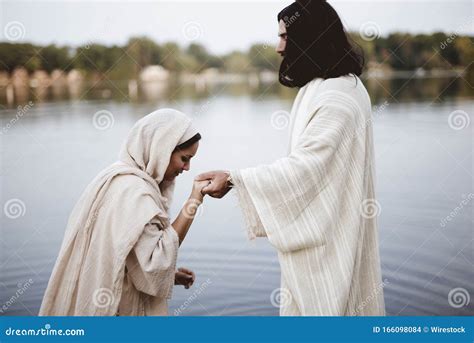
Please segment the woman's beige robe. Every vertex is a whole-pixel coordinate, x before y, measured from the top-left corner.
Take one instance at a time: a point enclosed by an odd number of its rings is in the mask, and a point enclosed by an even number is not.
[[[189,118],[176,110],[164,109],[152,113],[139,120],[132,129],[120,152],[120,160],[104,170],[89,184],[71,213],[62,246],[45,293],[39,315],[62,316],[161,315],[167,314],[167,300],[170,296],[174,282],[179,237],[171,226],[168,214],[174,183],[162,181],[172,152],[190,124]]]

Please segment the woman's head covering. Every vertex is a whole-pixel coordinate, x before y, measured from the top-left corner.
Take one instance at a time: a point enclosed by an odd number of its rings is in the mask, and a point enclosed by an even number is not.
[[[197,132],[195,128],[191,125],[191,119],[183,113],[173,109],[165,108],[153,112],[140,119],[132,128],[122,148],[119,156],[121,161],[124,162],[145,172],[150,176],[159,184],[163,181],[164,175],[169,163],[172,153],[176,147],[194,136]]]
[[[128,136],[122,147],[119,156],[120,161],[134,168],[137,168],[153,179],[158,184],[163,198],[162,200],[167,210],[172,200],[175,181],[165,181],[164,176],[170,161],[171,155],[177,146],[185,142],[197,134],[196,129],[192,126],[192,122],[190,118],[182,112],[169,108],[165,108],[153,112],[149,114],[137,121],[130,131]]]
[[[197,135],[198,135],[198,131],[197,130],[192,123],[191,123],[181,138],[178,142],[177,146],[182,145],[185,143],[186,143]]]

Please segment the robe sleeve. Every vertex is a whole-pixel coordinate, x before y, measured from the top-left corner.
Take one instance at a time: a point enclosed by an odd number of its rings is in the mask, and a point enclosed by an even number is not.
[[[271,164],[231,172],[232,179],[245,219],[250,237],[267,236],[271,244],[281,252],[288,252],[319,245],[325,245],[327,231],[332,219],[323,213],[314,213],[312,218],[305,218],[311,225],[298,225],[294,223],[312,202],[317,200],[321,192],[331,183],[340,184],[343,177],[345,168],[350,168],[347,164],[348,156],[353,139],[358,139],[356,132],[356,120],[357,112],[352,108],[333,101],[317,108],[309,117],[309,122],[297,141],[289,156],[282,158]]]
[[[177,233],[171,226],[164,228],[158,220],[151,220],[146,226],[134,247],[130,252],[126,260],[127,273],[136,289],[144,293],[161,298],[170,298],[173,285],[174,285],[177,255],[179,244],[179,239]]]

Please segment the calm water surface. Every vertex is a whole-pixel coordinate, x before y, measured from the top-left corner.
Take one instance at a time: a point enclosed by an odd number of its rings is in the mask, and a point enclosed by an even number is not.
[[[198,97],[179,97],[172,101],[160,100],[134,103],[114,100],[54,100],[37,103],[15,122],[16,109],[4,109],[0,111],[1,128],[1,209],[12,199],[19,199],[24,206],[22,215],[16,218],[1,211],[0,262],[0,306],[7,306],[2,315],[36,315],[62,240],[69,213],[84,188],[99,171],[115,160],[122,141],[135,120],[159,107],[174,107],[192,115],[203,136],[198,154],[192,162],[191,171],[178,178],[172,213],[174,217],[190,191],[193,177],[206,170],[242,168],[270,162],[286,154],[288,129],[278,130],[271,122],[272,112],[290,110],[293,96],[263,95],[225,91]],[[438,97],[440,90],[432,91],[429,80],[419,89],[420,80],[410,81],[415,96],[405,89],[398,93],[374,84],[374,126],[377,178],[377,197],[382,209],[379,216],[380,247],[387,313],[391,315],[474,315],[472,300],[460,307],[453,303],[453,295],[473,297],[473,210],[472,159],[474,119],[472,115],[473,97],[449,88],[447,97]],[[198,277],[194,287],[188,290],[176,286],[169,312],[176,315],[278,315],[278,308],[272,305],[271,294],[279,285],[280,272],[276,252],[265,239],[247,240],[240,211],[234,195],[230,194],[222,200],[208,198],[180,250],[178,265],[193,269]],[[98,130],[93,123],[93,116],[99,109],[113,113],[113,125],[106,130]],[[449,125],[449,116],[454,110],[470,122],[464,129],[456,130]],[[18,289],[23,289],[21,296],[16,296]]]

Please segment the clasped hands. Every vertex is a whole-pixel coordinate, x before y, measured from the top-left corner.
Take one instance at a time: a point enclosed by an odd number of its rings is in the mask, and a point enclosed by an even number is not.
[[[200,192],[203,196],[207,194],[214,198],[221,198],[225,196],[230,190],[232,186],[229,181],[230,172],[224,171],[220,171],[212,171],[201,174],[195,177],[194,183],[194,187],[200,189]]]

